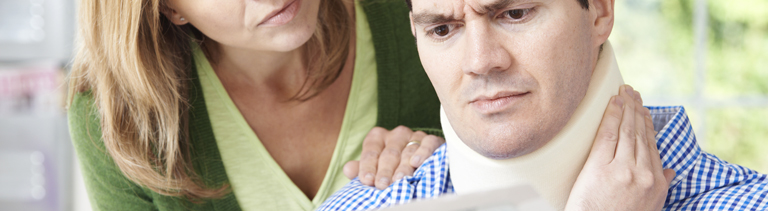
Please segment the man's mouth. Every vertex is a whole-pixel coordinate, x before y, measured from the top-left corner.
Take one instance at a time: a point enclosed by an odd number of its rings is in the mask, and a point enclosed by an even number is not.
[[[525,92],[506,91],[500,92],[490,96],[481,96],[476,98],[468,103],[479,112],[483,114],[491,114],[500,112],[505,110],[509,108],[521,99],[529,95],[531,92]]]

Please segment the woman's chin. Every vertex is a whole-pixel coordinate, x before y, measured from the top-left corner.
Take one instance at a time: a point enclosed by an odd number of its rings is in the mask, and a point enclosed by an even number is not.
[[[287,52],[295,50],[307,43],[312,37],[316,27],[313,23],[309,23],[305,24],[284,26],[276,29],[272,29],[268,32],[264,33],[259,33],[257,36],[251,37],[249,42],[254,44],[254,47],[258,46],[259,50],[282,52]],[[241,46],[243,43],[239,43]],[[236,47],[238,44],[235,44]]]
[[[287,34],[283,36],[273,37],[271,43],[272,45],[271,50],[279,52],[287,52],[295,50],[306,44],[309,41],[313,34],[311,33],[302,34],[300,33],[295,33],[291,34]]]

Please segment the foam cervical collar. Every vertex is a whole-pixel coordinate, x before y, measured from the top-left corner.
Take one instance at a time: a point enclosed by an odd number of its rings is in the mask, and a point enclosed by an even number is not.
[[[441,107],[441,121],[448,148],[449,168],[450,176],[457,194],[461,194],[525,184],[531,185],[545,199],[555,208],[559,210],[564,209],[570,191],[588,156],[600,122],[611,97],[618,94],[619,89],[623,82],[610,44],[606,42],[600,55],[585,96],[564,128],[551,140],[541,148],[531,153],[515,158],[500,160],[496,160],[485,157],[468,147],[456,134],[450,124],[443,109]]]

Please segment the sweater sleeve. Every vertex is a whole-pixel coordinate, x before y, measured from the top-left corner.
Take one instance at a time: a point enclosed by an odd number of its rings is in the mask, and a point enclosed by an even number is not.
[[[75,95],[68,111],[68,119],[70,134],[81,167],[83,178],[93,210],[157,210],[147,189],[141,187],[128,179],[118,168],[106,150],[101,138],[100,119],[90,92],[83,92]]]

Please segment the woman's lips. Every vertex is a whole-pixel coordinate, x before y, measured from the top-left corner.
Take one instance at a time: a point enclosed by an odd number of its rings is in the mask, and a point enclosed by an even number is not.
[[[291,21],[296,15],[298,11],[301,4],[301,0],[295,0],[288,4],[283,8],[281,10],[277,11],[272,14],[268,15],[266,19],[259,24],[259,26],[279,26],[287,23]]]
[[[495,95],[491,97],[479,97],[471,101],[470,105],[478,111],[483,114],[492,114],[497,113],[503,111],[507,109],[513,105],[522,98],[528,95],[531,92],[503,92]]]

